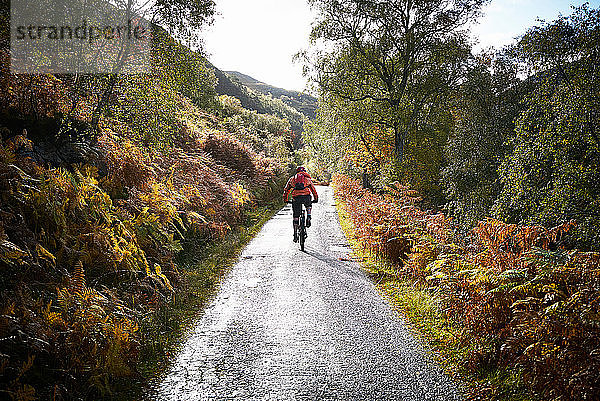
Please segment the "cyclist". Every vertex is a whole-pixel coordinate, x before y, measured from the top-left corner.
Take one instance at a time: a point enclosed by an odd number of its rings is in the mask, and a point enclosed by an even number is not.
[[[294,242],[298,242],[298,232],[300,216],[302,212],[302,204],[306,207],[307,215],[306,227],[311,227],[311,212],[312,208],[311,204],[318,202],[318,195],[311,177],[303,166],[298,166],[296,170],[296,174],[289,179],[284,189],[283,197],[283,201],[287,202],[290,192],[292,192],[293,225],[294,233]],[[311,202],[311,192],[315,200]]]

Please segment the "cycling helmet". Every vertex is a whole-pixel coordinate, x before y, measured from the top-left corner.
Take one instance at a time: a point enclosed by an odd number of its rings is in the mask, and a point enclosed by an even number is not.
[[[296,173],[302,172],[306,172],[306,170],[304,166],[298,166],[296,170]]]

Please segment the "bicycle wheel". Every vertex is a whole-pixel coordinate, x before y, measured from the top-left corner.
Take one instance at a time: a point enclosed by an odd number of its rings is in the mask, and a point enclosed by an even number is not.
[[[304,251],[304,247],[305,243],[306,235],[305,218],[304,211],[303,211],[300,219],[299,236],[300,247],[301,251]]]

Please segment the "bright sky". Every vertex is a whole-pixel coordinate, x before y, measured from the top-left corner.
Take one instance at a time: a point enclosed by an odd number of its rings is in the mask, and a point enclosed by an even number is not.
[[[212,63],[222,70],[235,70],[253,77],[268,84],[287,89],[302,91],[305,87],[306,80],[302,77],[301,66],[292,62],[293,55],[307,46],[313,16],[305,0],[216,0],[218,14],[213,26],[207,28],[204,36],[206,50]],[[482,10],[485,14],[473,29],[473,35],[479,38],[478,48],[493,46],[499,48],[509,43],[536,23],[537,18],[551,21],[561,14],[566,15],[570,14],[571,4],[583,4],[583,0],[493,0]],[[590,6],[596,8],[600,6],[600,0],[590,0]]]
[[[492,46],[499,48],[512,42],[514,38],[524,33],[528,28],[538,24],[537,19],[552,21],[560,15],[570,15],[572,11],[571,5],[582,5],[585,0],[492,0],[483,10],[484,16],[479,19],[477,25],[472,28],[472,36],[478,38],[479,44],[476,49]],[[600,7],[600,0],[589,0],[590,7],[595,8]]]
[[[290,90],[303,91],[306,82],[302,75],[302,66],[292,62],[293,55],[307,47],[313,16],[305,0],[216,0],[217,8],[220,15],[216,17],[214,25],[206,29],[205,46],[210,61],[219,69],[228,71],[232,70],[241,72],[268,84]]]

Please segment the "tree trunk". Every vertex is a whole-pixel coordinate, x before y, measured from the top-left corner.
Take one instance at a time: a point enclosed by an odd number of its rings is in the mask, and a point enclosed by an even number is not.
[[[362,175],[362,184],[363,188],[368,189],[372,189],[370,183],[368,174],[366,170],[363,170]]]
[[[405,135],[398,124],[394,124],[394,145],[395,157],[399,165],[402,161],[404,156],[404,147]]]
[[[117,81],[118,75],[113,73],[114,74],[110,74],[109,81],[106,88],[103,93],[101,98],[98,103],[96,108],[94,111],[92,116],[91,127],[93,131],[93,136],[92,141],[94,142],[96,141],[99,128],[98,126],[100,117],[105,110],[108,106],[110,98]]]

